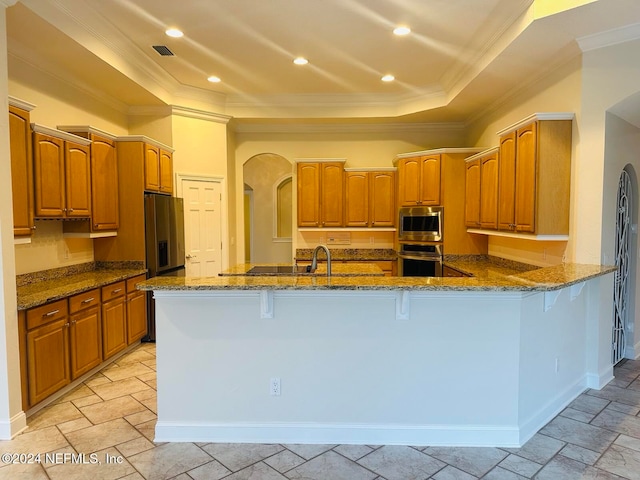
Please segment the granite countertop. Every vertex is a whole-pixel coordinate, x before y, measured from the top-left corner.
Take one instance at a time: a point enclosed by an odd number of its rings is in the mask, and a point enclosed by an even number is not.
[[[101,268],[95,270],[71,274],[66,276],[39,281],[17,287],[17,304],[18,310],[24,310],[99,287],[147,273],[146,269],[140,268]]]
[[[392,249],[358,249],[330,248],[331,257],[333,261],[393,261],[397,260],[396,252]],[[296,249],[295,258],[299,261],[311,261],[313,254],[313,249]],[[325,261],[325,253],[323,251],[319,253],[318,261]]]
[[[184,277],[180,278],[160,277],[153,278],[139,284],[138,289],[145,290],[179,291],[184,290],[373,290],[454,291],[512,291],[516,292],[556,290],[615,271],[615,267],[609,266],[578,264],[563,264],[555,266],[542,268],[508,274],[502,274],[487,270],[486,274],[470,277],[392,277],[358,276],[332,277],[320,276],[250,276]],[[479,259],[478,266],[483,261]]]
[[[372,263],[348,262],[350,263],[332,263],[332,276],[383,276],[384,272],[376,265]],[[220,276],[247,276],[247,271],[255,266],[262,266],[267,264],[257,264],[248,263],[244,264],[239,264],[220,273]],[[313,273],[302,273],[297,275],[308,276],[326,276],[327,272],[326,263],[318,263],[317,270]],[[251,274],[251,276],[265,277],[266,276],[274,276],[275,274],[271,273],[266,273],[262,274]],[[270,266],[286,266],[283,264],[268,264]],[[307,262],[297,264],[300,266],[306,266]],[[281,276],[287,274],[276,274]],[[286,264],[287,267],[292,265]]]

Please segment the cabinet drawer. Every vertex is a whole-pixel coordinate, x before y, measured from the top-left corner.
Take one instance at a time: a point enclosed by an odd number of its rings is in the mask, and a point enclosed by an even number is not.
[[[137,291],[136,286],[139,283],[146,280],[146,275],[144,274],[126,280],[126,289],[127,293],[132,293]]]
[[[75,313],[79,311],[90,307],[95,306],[100,304],[100,290],[96,288],[87,292],[75,295],[69,298],[69,310],[71,314]]]
[[[66,317],[68,314],[67,299],[63,299],[58,301],[50,303],[28,310],[26,315],[27,317],[27,329],[32,329],[48,323],[52,321],[61,319]]]
[[[117,297],[122,296],[126,293],[126,283],[123,279],[123,281],[118,282],[102,287],[102,301],[105,302]]]

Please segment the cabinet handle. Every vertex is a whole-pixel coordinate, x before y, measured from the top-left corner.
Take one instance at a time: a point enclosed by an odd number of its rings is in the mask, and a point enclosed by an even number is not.
[[[98,224],[94,224],[94,228],[98,228],[99,225]]]
[[[84,300],[83,299],[81,303],[83,304],[91,302],[95,300],[94,296],[89,298]]]
[[[70,323],[66,323],[64,326],[68,328],[69,326],[70,328]]]
[[[58,313],[59,313],[59,309],[58,309],[51,311],[47,313],[43,314],[43,317],[49,317],[54,315]]]
[[[113,294],[119,293],[119,292],[123,290],[120,288],[117,289],[113,290],[112,293]]]
[[[77,322],[78,321],[74,320],[71,322],[71,325],[75,325]]]
[[[36,230],[36,226],[35,225],[31,227],[31,230]]]
[[[67,208],[63,208],[63,210],[62,208],[63,212],[67,213],[65,212],[67,212]]]
[[[71,209],[68,209],[68,213],[72,213],[74,211],[73,208],[69,208]]]

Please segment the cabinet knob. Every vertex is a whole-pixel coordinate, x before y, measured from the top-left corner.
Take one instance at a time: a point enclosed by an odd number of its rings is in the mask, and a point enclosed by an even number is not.
[[[67,213],[65,212],[67,212],[67,208],[63,208],[63,210],[62,208],[63,212]]]
[[[98,228],[99,225],[98,224],[94,224],[94,228]]]
[[[31,230],[36,230],[36,226],[34,225],[35,226],[31,226]]]
[[[71,207],[71,209],[68,209],[68,213],[72,213],[74,211]]]
[[[66,323],[64,326],[68,328],[69,326],[70,328],[70,323]]]

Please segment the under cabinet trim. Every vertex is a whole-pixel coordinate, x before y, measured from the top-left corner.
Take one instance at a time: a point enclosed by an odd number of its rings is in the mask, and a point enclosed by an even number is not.
[[[102,232],[98,231],[96,232],[75,232],[63,233],[63,238],[87,238],[92,239],[96,238],[117,237],[117,231],[106,231]]]
[[[541,235],[521,233],[500,231],[468,228],[466,233],[505,237],[536,241],[569,241],[569,235],[562,234],[554,235]]]

